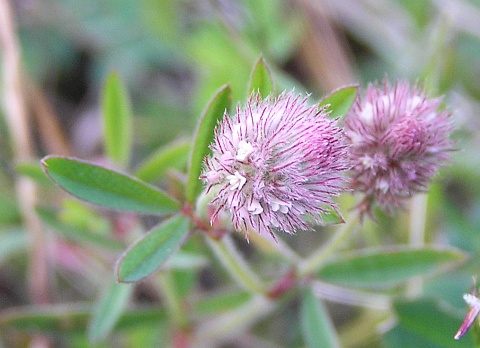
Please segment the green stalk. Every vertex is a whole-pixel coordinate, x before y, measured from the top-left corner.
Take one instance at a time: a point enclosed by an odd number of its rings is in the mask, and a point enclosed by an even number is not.
[[[264,295],[265,291],[258,278],[248,265],[242,256],[234,246],[231,236],[227,234],[221,240],[217,240],[210,238],[206,238],[207,243],[221,262],[225,268],[236,282],[245,289],[254,293],[260,294]]]
[[[276,307],[273,302],[262,296],[256,295],[248,302],[238,308],[208,320],[202,321],[196,329],[192,341],[198,345],[204,347],[220,346],[222,342],[232,338],[241,332],[245,331],[256,322],[262,318],[270,314]]]
[[[164,297],[169,314],[172,320],[176,327],[184,328],[188,327],[188,320],[185,311],[183,310],[182,301],[177,292],[170,271],[160,272],[159,276],[160,284],[162,289],[162,293]]]
[[[331,239],[326,242],[323,246],[313,253],[305,260],[299,264],[298,269],[298,273],[299,277],[306,276],[314,272],[320,268],[329,257],[333,255],[334,252],[338,251],[353,231],[358,222],[358,217],[351,218],[346,220],[347,222],[339,226],[337,230]]]
[[[418,194],[412,198],[411,202],[410,211],[409,242],[410,246],[415,247],[421,247],[425,245],[425,234],[427,202],[427,194]],[[414,298],[421,294],[423,286],[423,282],[421,277],[414,277],[408,283],[406,293],[407,297]]]

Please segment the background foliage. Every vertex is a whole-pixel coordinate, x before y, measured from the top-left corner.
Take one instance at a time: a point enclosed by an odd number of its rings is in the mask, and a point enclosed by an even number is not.
[[[467,311],[461,295],[469,291],[471,280],[480,267],[480,187],[479,127],[480,89],[480,2],[475,0],[327,0],[228,0],[224,1],[158,0],[83,0],[12,1],[20,47],[33,150],[32,162],[18,161],[14,136],[3,116],[0,121],[0,347],[24,347],[34,342],[69,347],[136,347],[183,346],[193,324],[201,323],[198,335],[207,342],[241,347],[324,346],[364,347],[470,347],[474,341],[469,333],[457,343],[452,338]],[[71,155],[132,174],[181,198],[183,185],[187,182],[186,201],[193,202],[199,187],[186,176],[192,135],[199,118],[244,100],[252,84],[268,91],[271,87],[261,68],[251,79],[252,70],[261,55],[267,63],[276,92],[291,88],[312,93],[315,100],[344,85],[388,79],[423,80],[432,95],[443,94],[454,113],[457,147],[452,165],[442,171],[428,193],[425,244],[446,249],[407,255],[400,246],[409,244],[409,212],[392,217],[379,213],[377,222],[366,221],[353,236],[340,256],[331,259],[317,274],[322,283],[289,293],[273,306],[234,282],[218,261],[218,254],[239,252],[255,272],[270,281],[289,270],[285,258],[309,255],[331,235],[330,227],[319,227],[317,232],[278,236],[294,256],[273,250],[260,238],[247,244],[240,233],[228,245],[213,246],[196,234],[157,273],[136,284],[116,284],[114,265],[124,250],[153,226],[176,225],[176,232],[129,247],[159,262],[147,249],[152,246],[177,245],[189,231],[183,218],[176,215],[158,225],[159,217],[120,214],[79,201],[63,193],[42,174],[38,160],[48,154]],[[128,207],[138,204],[136,212],[172,212],[178,205],[150,187],[121,180],[110,172],[95,168],[99,191],[112,188],[99,204],[122,210],[118,192],[128,187],[140,197],[128,196]],[[18,189],[24,178],[31,178],[38,189],[33,218],[40,224],[42,238],[35,238]],[[137,280],[154,270],[138,269],[135,258],[116,270],[120,279]],[[391,249],[391,256],[375,255],[365,263],[356,249],[386,247]],[[54,172],[61,159],[53,157],[47,160],[50,176],[70,180],[63,171]],[[253,323],[243,323],[237,319],[250,309],[264,313]],[[43,295],[40,288],[42,274],[31,271],[43,262],[47,286]],[[454,247],[469,257],[454,269],[449,262],[464,257]],[[229,333],[217,340],[208,341],[210,334],[223,331]],[[352,204],[348,196],[339,202],[346,212]],[[435,270],[419,280],[411,277]],[[86,169],[79,163],[74,175]],[[120,183],[111,188],[107,182]]]

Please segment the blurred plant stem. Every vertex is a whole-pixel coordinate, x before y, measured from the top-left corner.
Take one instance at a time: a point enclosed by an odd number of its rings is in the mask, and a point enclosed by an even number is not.
[[[303,0],[291,0],[291,2],[303,10],[305,18],[305,35],[300,45],[299,52],[299,58],[315,86],[321,87],[325,92],[339,87],[343,85],[351,84],[359,80],[354,75],[353,64],[346,39],[333,23],[328,14],[321,1]]]
[[[413,197],[411,201],[410,212],[409,240],[409,244],[413,247],[423,247],[425,244],[425,231],[426,221],[427,199],[427,194],[418,194]],[[423,282],[421,277],[415,277],[408,282],[406,293],[407,297],[412,298],[418,297],[422,293]]]
[[[269,315],[276,307],[273,302],[263,296],[255,295],[251,300],[236,309],[211,319],[202,321],[196,329],[194,333],[194,341],[196,347],[206,347],[221,346],[219,343],[227,341],[243,332],[260,319]]]
[[[205,238],[208,244],[224,267],[234,279],[243,288],[257,294],[264,294],[264,290],[259,279],[250,268],[242,256],[236,249],[231,236],[227,234],[220,240],[215,240],[211,238]]]
[[[9,1],[5,0],[0,0],[0,38],[3,62],[3,104],[6,121],[11,139],[14,158],[14,162],[18,162],[32,160],[34,156],[34,150],[29,129],[29,125],[22,87],[22,77],[19,46],[14,26],[14,21]],[[47,254],[48,250],[47,241],[41,224],[34,210],[37,199],[35,183],[26,177],[17,175],[15,185],[17,200],[30,240],[30,258],[29,262],[30,268],[28,276],[30,295],[34,304],[41,304],[50,302],[49,275]],[[47,346],[47,342],[41,338],[31,344],[36,347]]]
[[[314,272],[331,256],[342,246],[353,231],[358,222],[358,218],[352,214],[348,219],[348,216],[344,224],[338,226],[336,231],[332,237],[320,248],[311,255],[298,266],[298,274],[300,278]]]
[[[169,314],[176,328],[180,328],[184,329],[188,327],[188,320],[182,304],[181,298],[178,295],[178,293],[175,288],[175,283],[170,272],[171,271],[165,271],[160,273],[159,278],[163,296],[164,296],[167,308],[168,308]]]
[[[28,91],[28,99],[34,118],[35,124],[38,128],[39,137],[42,143],[48,151],[50,153],[61,155],[70,156],[72,151],[71,151],[69,142],[56,113],[42,90],[35,82],[30,79],[24,78],[23,81]]]

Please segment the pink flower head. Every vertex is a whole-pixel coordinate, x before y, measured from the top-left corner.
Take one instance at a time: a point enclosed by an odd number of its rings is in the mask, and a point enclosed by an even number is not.
[[[216,189],[216,196],[211,203],[216,209],[212,217],[213,222],[221,210],[230,213],[235,230],[245,230],[247,240],[249,230],[270,234],[275,240],[274,231],[278,229],[291,234],[299,230],[311,230],[302,217],[306,215],[312,217],[317,224],[322,221],[321,214],[327,212],[329,207],[337,209],[331,198],[344,191],[344,179],[341,174],[349,168],[343,131],[335,125],[335,121],[326,118],[326,112],[316,106],[307,106],[307,98],[303,98],[293,92],[283,93],[275,99],[271,97],[262,100],[260,94],[252,94],[244,108],[237,106],[236,115],[232,117],[226,113],[216,129],[214,142],[210,145],[213,154],[205,159],[205,171],[201,177],[207,185],[207,190]]]
[[[365,196],[359,207],[361,214],[367,213],[371,215],[375,203],[390,214],[396,209],[404,206],[405,200],[415,193],[425,191],[432,177],[449,159],[449,153],[453,145],[449,138],[452,128],[448,112],[438,110],[441,102],[440,98],[431,99],[427,98],[422,88],[415,86],[411,88],[407,82],[399,82],[392,88],[385,80],[382,86],[369,85],[366,95],[363,100],[359,97],[345,119],[345,132],[351,143],[350,151],[353,163],[351,187],[356,191],[362,192]]]

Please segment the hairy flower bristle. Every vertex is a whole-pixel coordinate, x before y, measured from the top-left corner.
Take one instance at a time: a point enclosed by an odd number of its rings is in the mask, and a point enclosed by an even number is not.
[[[364,198],[358,206],[361,214],[367,213],[372,215],[372,209],[376,205],[391,214],[397,209],[403,208],[406,200],[414,194],[425,191],[432,178],[448,161],[453,145],[449,137],[452,130],[449,113],[440,109],[441,98],[428,98],[422,88],[417,86],[412,87],[406,82],[400,82],[393,86],[384,81],[383,86],[369,85],[365,97],[359,97],[345,119],[345,132],[351,144],[350,152],[353,163],[351,174],[351,189],[364,193]]]
[[[302,97],[293,92],[283,93],[276,98],[268,97],[263,100],[259,94],[252,94],[244,108],[238,105],[234,117],[226,114],[216,128],[214,141],[211,147],[212,155],[205,159],[205,170],[201,177],[209,190],[215,190],[216,195],[211,203],[216,209],[212,217],[212,222],[222,210],[230,213],[235,230],[244,230],[248,239],[248,230],[270,234],[274,238],[274,230],[281,230],[288,233],[311,229],[304,219],[304,215],[311,216],[317,223],[322,221],[321,214],[326,212],[330,208],[337,210],[332,198],[345,190],[343,172],[350,168],[346,151],[347,147],[342,130],[336,126],[335,121],[326,118],[326,112],[316,106],[307,106],[307,97]]]

